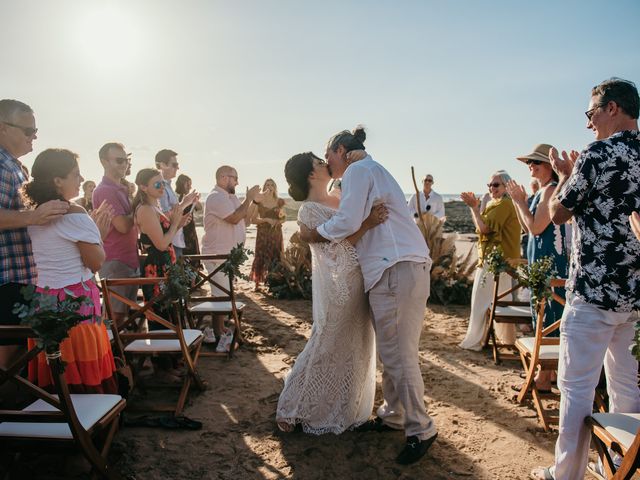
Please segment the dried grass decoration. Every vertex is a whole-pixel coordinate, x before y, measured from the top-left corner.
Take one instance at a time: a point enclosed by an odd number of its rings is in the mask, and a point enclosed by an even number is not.
[[[64,289],[65,295],[63,299],[48,293],[49,288],[45,287],[43,292],[37,292],[34,285],[23,287],[20,291],[25,300],[25,304],[19,303],[14,304],[13,311],[20,319],[20,323],[31,328],[38,336],[36,343],[38,347],[44,350],[46,355],[52,357],[58,356],[61,342],[67,338],[69,330],[81,322],[92,318],[92,315],[82,315],[77,312],[83,306],[93,306],[92,300],[84,295],[75,297],[71,291]],[[62,371],[64,371],[65,364],[62,362]],[[86,291],[90,290],[83,284]],[[102,321],[98,317],[98,322]]]
[[[273,263],[267,276],[266,283],[269,294],[275,298],[280,299],[310,299],[312,295],[311,264],[311,252],[308,244],[300,239],[297,231],[291,238],[288,247],[284,252],[280,260]]]
[[[476,267],[471,250],[463,257],[457,255],[455,243],[458,238],[457,234],[444,236],[443,222],[430,213],[422,213],[422,221],[417,224],[429,248],[432,261],[430,276],[431,280],[430,295],[430,302],[444,304],[470,304],[473,282],[472,275]]]

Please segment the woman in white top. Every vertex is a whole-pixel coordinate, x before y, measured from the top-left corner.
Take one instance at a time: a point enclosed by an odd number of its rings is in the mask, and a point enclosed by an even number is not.
[[[367,230],[386,220],[387,212],[385,206],[377,205],[363,223],[359,231],[339,243],[310,243],[312,253],[313,325],[309,340],[287,376],[278,403],[276,415],[278,426],[282,431],[289,432],[300,426],[304,432],[315,434],[333,433],[337,434],[366,422],[373,408],[375,389],[375,354],[374,333],[360,267],[354,245]],[[340,200],[326,191],[331,178],[325,161],[308,152],[293,156],[286,164],[285,175],[290,186],[289,193],[295,200],[305,200],[298,213],[298,221],[312,228],[322,225],[337,212]]]
[[[44,292],[62,299],[68,295],[88,297],[94,304],[90,306],[84,304],[77,313],[91,317],[69,331],[69,337],[61,343],[62,360],[66,363],[65,378],[72,393],[117,393],[117,383],[114,375],[115,365],[105,325],[101,320],[101,309],[99,292],[93,280],[93,275],[101,266],[105,257],[101,238],[109,226],[112,214],[102,206],[97,210],[96,217],[102,228],[102,232],[84,208],[71,202],[78,194],[83,179],[80,173],[76,154],[64,149],[48,149],[39,154],[34,161],[31,173],[33,180],[22,187],[25,203],[34,208],[53,199],[69,201],[70,207],[66,214],[44,225],[34,225],[28,227],[38,274],[37,291]],[[43,352],[29,364],[29,379],[48,391],[54,389],[51,373]]]

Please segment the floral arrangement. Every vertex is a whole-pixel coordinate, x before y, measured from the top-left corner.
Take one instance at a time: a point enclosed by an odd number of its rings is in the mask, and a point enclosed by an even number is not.
[[[308,244],[300,240],[297,232],[292,237],[289,245],[283,254],[280,260],[273,263],[270,269],[265,283],[268,289],[269,294],[275,298],[282,299],[310,299],[312,294],[311,254]]]
[[[248,260],[249,256],[253,254],[253,251],[245,248],[243,243],[238,243],[230,252],[229,258],[222,264],[221,271],[224,273],[231,279],[237,277],[245,280],[249,280],[249,277],[240,271],[240,267]]]
[[[194,283],[198,277],[197,273],[193,266],[180,257],[177,261],[166,269],[166,274],[167,280],[160,283],[160,290],[165,296],[164,302],[165,306],[176,300],[186,300],[189,296],[190,290]]]
[[[37,292],[35,286],[29,285],[20,290],[25,300],[25,304],[19,303],[14,304],[13,313],[20,318],[21,324],[30,327],[38,336],[36,343],[49,356],[59,356],[60,343],[68,337],[69,330],[81,322],[92,318],[92,315],[82,315],[77,312],[83,306],[93,306],[92,300],[84,295],[75,297],[71,291],[65,289],[65,296],[62,300],[55,295],[48,293],[49,288],[45,287],[44,292]],[[64,363],[62,367],[64,372]]]
[[[631,346],[630,345],[630,349],[635,358],[640,361],[640,322],[636,323],[635,328],[634,340]]]
[[[557,273],[552,258],[547,256],[539,259],[530,264],[518,266],[517,271],[518,280],[521,284],[530,289],[532,302],[537,303],[542,300],[548,301],[552,296],[551,278],[557,275]]]

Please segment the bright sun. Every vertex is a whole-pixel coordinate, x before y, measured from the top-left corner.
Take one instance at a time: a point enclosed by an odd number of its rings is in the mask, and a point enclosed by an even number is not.
[[[77,32],[76,43],[83,51],[85,55],[97,65],[108,65],[115,61],[120,64],[129,64],[139,57],[142,51],[143,34],[140,23],[124,5],[120,7],[107,4],[98,7],[94,7],[80,15]]]

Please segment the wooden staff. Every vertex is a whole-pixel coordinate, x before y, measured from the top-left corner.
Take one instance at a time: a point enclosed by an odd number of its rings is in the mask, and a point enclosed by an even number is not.
[[[421,193],[418,188],[415,176],[414,168],[415,167],[411,166],[411,171],[413,183],[416,194],[417,209],[420,221],[422,223],[424,230],[426,236],[427,233],[427,227],[423,218],[420,203],[420,193]]]

